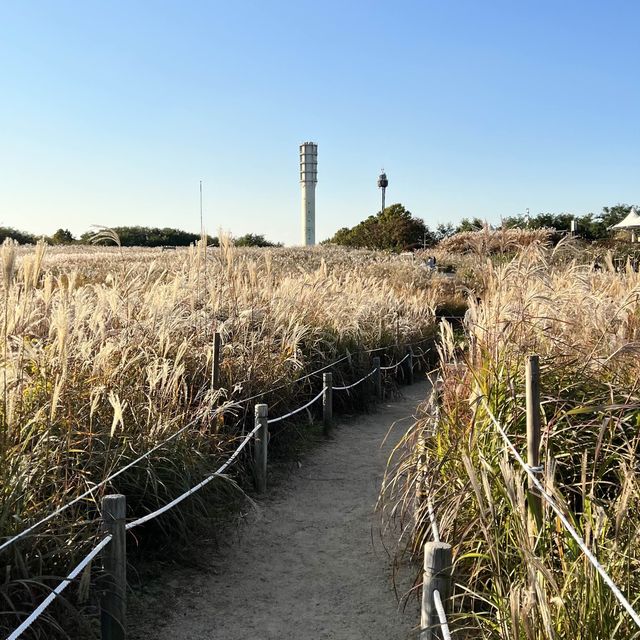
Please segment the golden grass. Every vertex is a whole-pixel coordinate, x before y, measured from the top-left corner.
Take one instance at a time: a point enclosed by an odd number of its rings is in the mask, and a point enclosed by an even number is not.
[[[600,272],[574,262],[559,264],[552,252],[532,247],[504,266],[485,265],[482,301],[471,299],[463,336],[443,325],[440,407],[437,427],[429,410],[409,431],[385,486],[387,505],[400,514],[408,549],[417,554],[430,533],[427,510],[417,494],[421,454],[427,452],[427,491],[432,495],[444,540],[453,544],[457,587],[453,605],[453,624],[473,637],[538,640],[545,638],[639,638],[639,631],[550,510],[546,508],[544,525],[537,535],[530,537],[524,474],[506,451],[480,399],[485,398],[522,454],[527,453],[524,402],[524,364],[527,353],[539,353],[542,365],[543,425],[542,459],[545,465],[545,484],[622,590],[635,603],[640,591],[640,486],[638,478],[640,396],[639,387],[640,276],[630,269],[616,274],[611,265]]]
[[[443,254],[475,254],[483,257],[494,254],[503,254],[514,253],[532,245],[545,246],[550,243],[553,230],[544,228],[537,229],[504,228],[492,229],[487,223],[483,228],[476,231],[463,232],[457,233],[441,241],[438,246],[438,250]]]
[[[450,290],[450,282],[396,257],[365,251],[350,251],[333,248],[237,250],[224,237],[219,250],[200,246],[174,252],[101,248],[19,249],[8,241],[2,248],[3,285],[0,312],[3,393],[0,403],[0,537],[10,536],[67,502],[195,419],[196,423],[172,443],[110,484],[104,491],[126,493],[131,516],[143,515],[196,483],[232,450],[246,414],[236,411],[212,419],[214,407],[287,383],[292,385],[267,398],[273,416],[302,403],[320,383],[319,378],[295,382],[306,374],[349,352],[388,346],[393,356],[393,346],[434,335],[434,310]],[[5,577],[0,593],[6,604],[36,597],[41,592],[23,581],[44,573],[64,573],[71,562],[85,551],[87,542],[95,536],[101,490],[1,554]],[[204,502],[197,497],[158,523],[159,528],[186,530]],[[213,333],[222,334],[222,389],[210,388]],[[335,369],[334,381],[354,379],[369,364],[356,357]],[[10,614],[7,628],[18,619]]]

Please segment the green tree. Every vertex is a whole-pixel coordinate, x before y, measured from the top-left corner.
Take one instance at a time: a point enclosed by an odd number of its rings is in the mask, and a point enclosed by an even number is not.
[[[17,230],[10,227],[0,227],[0,245],[6,238],[10,238],[16,240],[20,244],[35,244],[37,240],[36,236],[27,232]]]
[[[74,237],[68,229],[59,228],[50,238],[50,242],[57,245],[64,244],[70,244],[75,241]]]
[[[435,237],[437,242],[447,238],[456,233],[456,228],[450,223],[441,223],[436,226]]]
[[[330,241],[335,244],[374,249],[389,250],[397,252],[422,247],[424,242],[429,246],[435,243],[436,238],[422,219],[413,217],[411,213],[401,204],[393,204],[376,215],[372,215],[351,229],[345,227],[338,230]]]
[[[463,218],[454,231],[457,233],[461,232],[476,231],[482,229],[484,225],[484,221],[477,217],[471,218]]]
[[[188,246],[197,242],[200,238],[200,234],[187,232],[177,229],[134,226],[128,227],[113,227],[110,230],[116,233],[119,238],[121,246],[136,246],[149,247],[172,246]],[[80,241],[84,243],[88,243],[92,242],[92,238],[96,235],[95,231],[90,231],[82,234]],[[218,238],[213,238],[208,236],[207,241],[209,245],[218,246]],[[104,243],[109,243],[105,238]]]
[[[616,204],[618,205],[603,208],[601,213],[593,216],[594,220],[592,225],[589,230],[594,240],[607,237],[613,234],[611,227],[624,219],[630,212],[632,207],[640,210],[639,205]]]
[[[570,231],[571,223],[574,219],[577,224],[578,235],[584,239],[591,241],[607,238],[613,234],[611,227],[628,215],[632,207],[623,203],[609,207],[603,207],[602,212],[598,214],[590,213],[578,216],[568,213],[540,213],[530,218],[528,222],[523,215],[506,217],[502,222],[505,227],[531,228],[535,229],[544,227],[556,229],[558,231]]]
[[[249,233],[234,239],[235,246],[242,247],[266,247],[283,246],[279,243],[273,243],[265,239],[264,235],[261,235]]]

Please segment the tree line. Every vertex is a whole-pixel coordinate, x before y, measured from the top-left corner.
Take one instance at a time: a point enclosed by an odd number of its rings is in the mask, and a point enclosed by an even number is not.
[[[400,252],[433,246],[443,239],[461,231],[473,231],[483,228],[485,222],[478,217],[464,218],[456,225],[449,223],[437,225],[433,230],[420,218],[416,217],[401,204],[396,203],[367,218],[353,227],[340,228],[334,236],[323,243]],[[169,227],[162,228],[135,226],[124,226],[109,228],[107,233],[86,232],[76,239],[68,229],[59,229],[51,236],[44,238],[48,243],[56,245],[73,244],[113,244],[116,238],[120,246],[131,247],[189,246],[200,239],[200,235]],[[509,228],[552,228],[558,231],[569,231],[573,219],[577,222],[578,235],[589,242],[605,239],[612,236],[611,226],[623,219],[631,210],[631,205],[619,204],[611,207],[604,207],[600,213],[590,213],[580,216],[567,213],[540,213],[530,217],[523,215],[509,216],[502,219],[501,226]],[[249,233],[234,239],[235,246],[273,247],[283,245],[269,241],[262,235]],[[8,227],[0,227],[0,244],[9,236],[22,244],[36,243],[41,237]],[[219,246],[219,238],[207,235],[208,246]]]
[[[200,240],[200,234],[192,233],[173,228],[162,228],[135,226],[124,226],[108,228],[109,234],[87,231],[77,238],[67,229],[60,228],[52,236],[43,236],[46,242],[53,245],[82,244],[118,244],[125,247],[189,246]],[[43,237],[9,227],[0,227],[0,244],[7,238],[12,238],[20,244],[34,244]],[[234,239],[234,245],[239,246],[255,246],[259,247],[280,246],[282,244],[269,242],[263,235],[249,233]],[[207,242],[209,246],[220,246],[218,237],[207,236]]]
[[[382,211],[370,216],[352,228],[343,227],[334,236],[325,242],[347,246],[394,251],[409,251],[417,248],[433,246],[443,239],[460,232],[481,230],[486,223],[478,217],[464,218],[456,226],[450,223],[437,225],[434,229],[430,229],[421,218],[415,217],[401,204],[393,204]],[[590,213],[578,217],[568,213],[540,213],[533,216],[520,215],[504,217],[500,226],[510,228],[552,228],[559,232],[569,231],[573,220],[577,222],[577,232],[580,237],[589,241],[595,241],[610,238],[613,234],[611,227],[629,214],[632,205],[620,204],[605,208],[598,214]]]

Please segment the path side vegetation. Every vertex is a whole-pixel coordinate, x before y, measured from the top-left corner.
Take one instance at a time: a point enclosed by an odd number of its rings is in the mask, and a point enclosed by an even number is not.
[[[237,249],[224,237],[218,249],[199,245],[173,252],[112,247],[18,248],[11,240],[2,245],[0,303],[0,543],[57,509],[191,423],[190,427],[166,446],[0,554],[0,631],[10,631],[39,603],[56,576],[63,576],[96,540],[101,494],[119,492],[127,496],[129,517],[139,517],[158,508],[197,483],[227,458],[254,412],[252,403],[216,416],[216,407],[285,385],[275,393],[261,396],[274,416],[281,415],[317,393],[322,377],[304,378],[309,373],[347,354],[353,354],[333,369],[334,385],[350,383],[371,369],[367,350],[386,346],[391,357],[396,344],[433,338],[435,311],[442,299],[453,295],[450,282],[395,256],[330,247],[306,249]],[[155,545],[190,532],[215,503],[224,505],[237,486],[221,478],[140,532]],[[41,637],[56,638],[61,621],[69,621],[56,604],[42,618]],[[212,345],[215,331],[222,335],[221,388],[211,388]],[[233,470],[235,479],[242,480],[242,462]],[[67,591],[75,600],[76,588]]]
[[[540,529],[529,523],[525,475],[507,451],[485,407],[485,401],[526,459],[525,360],[529,353],[540,354],[543,421],[541,458],[544,465],[543,483],[619,587],[637,609],[640,590],[640,488],[638,470],[640,454],[640,274],[629,267],[618,272],[610,262],[597,269],[572,259],[559,259],[558,249],[532,244],[507,263],[486,261],[475,271],[477,296],[471,296],[463,330],[442,324],[439,411],[427,406],[422,416],[407,433],[395,469],[391,468],[385,489],[388,510],[393,507],[403,523],[405,550],[419,558],[422,544],[431,537],[427,504],[419,490],[421,474],[426,473],[426,491],[433,501],[442,539],[453,545],[455,590],[452,617],[454,628],[467,630],[469,637],[500,640],[546,640],[550,638],[640,638],[640,632],[554,514],[547,507]]]

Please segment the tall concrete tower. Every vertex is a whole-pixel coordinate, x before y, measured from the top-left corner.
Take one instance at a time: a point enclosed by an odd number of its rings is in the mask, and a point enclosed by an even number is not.
[[[315,190],[317,182],[317,144],[310,142],[305,142],[300,145],[300,168],[302,227],[302,244],[306,246],[311,246],[315,244]]]

